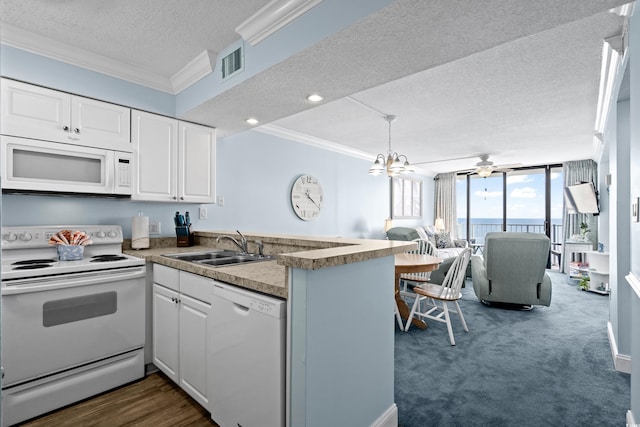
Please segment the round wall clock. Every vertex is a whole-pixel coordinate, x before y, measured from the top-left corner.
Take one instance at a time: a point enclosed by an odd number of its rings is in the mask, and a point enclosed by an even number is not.
[[[323,202],[323,191],[320,183],[317,178],[309,175],[301,175],[294,183],[291,189],[291,201],[293,209],[297,216],[301,219],[307,221],[315,219],[319,214],[322,208]]]

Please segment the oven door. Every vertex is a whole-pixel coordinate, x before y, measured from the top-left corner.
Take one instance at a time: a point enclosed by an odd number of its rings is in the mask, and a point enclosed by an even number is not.
[[[15,280],[9,287],[3,282],[2,295],[2,357],[5,373],[3,388],[8,387],[135,349],[143,348],[145,333],[144,329],[145,293],[144,281],[145,267],[133,267],[120,270],[111,270],[45,278]]]
[[[115,167],[114,152],[108,150],[6,136],[1,136],[2,170],[2,189],[45,192],[65,192],[99,194],[113,194],[115,190]]]

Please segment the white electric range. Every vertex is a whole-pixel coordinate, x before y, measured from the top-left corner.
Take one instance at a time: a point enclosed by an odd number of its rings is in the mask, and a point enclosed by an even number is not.
[[[2,227],[2,362],[3,366],[2,401],[3,426],[17,423],[132,381],[144,376],[145,260],[122,253],[123,234],[120,225],[63,225],[51,226]],[[85,246],[83,259],[71,261],[59,261],[56,247],[49,244],[49,238],[62,229],[79,230],[91,236],[92,244]]]

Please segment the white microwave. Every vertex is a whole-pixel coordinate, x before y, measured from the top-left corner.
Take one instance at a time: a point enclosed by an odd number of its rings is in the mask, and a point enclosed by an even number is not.
[[[1,147],[1,168],[2,190],[12,192],[54,192],[122,196],[132,195],[131,171],[132,163],[132,153],[44,141],[2,135],[0,139]]]

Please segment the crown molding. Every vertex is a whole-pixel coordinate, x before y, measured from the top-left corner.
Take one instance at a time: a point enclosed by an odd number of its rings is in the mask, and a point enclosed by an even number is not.
[[[180,92],[207,75],[213,72],[217,56],[216,53],[209,50],[205,50],[188,63],[180,70],[173,75],[170,80],[173,91],[174,94]]]
[[[187,64],[170,78],[143,70],[105,56],[96,54],[19,28],[9,24],[2,23],[0,34],[0,43],[72,65],[93,71],[174,95],[181,91],[213,71],[216,58],[216,53],[206,50]]]
[[[604,132],[611,106],[612,101],[615,95],[614,88],[618,74],[619,68],[622,62],[622,51],[620,50],[622,46],[622,35],[617,35],[603,40],[601,68],[599,90],[596,111],[596,119],[594,125],[595,133],[603,134]]]
[[[375,160],[375,156],[365,152],[319,138],[306,134],[270,124],[266,124],[255,128],[253,130],[291,140],[326,150],[355,157],[371,161]]]
[[[267,124],[254,128],[253,130],[264,133],[312,146],[318,148],[357,158],[363,159],[369,161],[375,161],[375,155],[326,140],[271,124]],[[421,167],[415,167],[415,173],[425,175],[431,172]]]
[[[237,27],[235,31],[242,36],[242,38],[253,46],[257,44],[290,23],[315,6],[324,0],[273,0]]]

